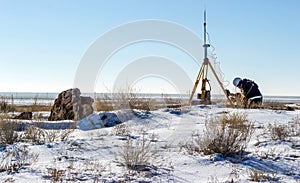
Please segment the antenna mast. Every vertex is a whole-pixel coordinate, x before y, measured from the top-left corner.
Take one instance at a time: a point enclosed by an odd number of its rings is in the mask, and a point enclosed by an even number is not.
[[[210,47],[210,45],[206,43],[206,38],[207,34],[206,29],[206,9],[204,12],[204,46],[203,44],[204,50],[204,59],[208,59],[207,53],[207,51],[208,53],[207,48]]]
[[[192,102],[193,97],[196,91],[198,85],[201,79],[202,79],[201,90],[201,95],[200,92],[197,96],[197,99],[201,99],[204,104],[210,104],[211,102],[211,98],[210,93],[211,89],[209,81],[207,78],[208,74],[209,60],[207,54],[207,48],[211,46],[210,45],[206,43],[206,34],[207,36],[206,29],[206,9],[204,12],[204,46],[203,44],[204,50],[204,59],[195,83],[189,100],[189,104],[193,103]],[[209,89],[206,89],[207,84],[209,85]]]
[[[201,79],[202,79],[201,92],[201,94],[198,94],[197,99],[200,99],[203,104],[210,104],[211,102],[211,88],[208,78],[207,80],[208,72],[208,68],[210,68],[211,69],[213,74],[217,80],[225,95],[230,103],[231,106],[233,106],[233,104],[232,102],[227,95],[227,94],[223,86],[223,85],[214,69],[211,64],[208,58],[208,47],[210,47],[210,46],[206,41],[207,32],[206,29],[206,10],[204,10],[204,46],[203,44],[204,50],[204,59],[201,67],[195,82],[189,101],[190,106],[192,103],[193,97],[196,91],[198,85]],[[209,85],[209,89],[206,88],[207,84]]]

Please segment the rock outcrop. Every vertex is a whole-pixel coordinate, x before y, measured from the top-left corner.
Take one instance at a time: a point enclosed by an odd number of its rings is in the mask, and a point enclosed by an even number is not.
[[[60,93],[55,101],[53,107],[52,105],[51,113],[48,119],[49,121],[68,120],[79,120],[93,113],[93,109],[92,105],[94,101],[91,97],[86,97],[80,96],[81,94],[80,90],[77,88],[73,88],[75,89],[70,89],[62,92]]]
[[[13,118],[16,119],[31,120],[32,120],[32,112],[22,112],[22,113],[15,117]]]

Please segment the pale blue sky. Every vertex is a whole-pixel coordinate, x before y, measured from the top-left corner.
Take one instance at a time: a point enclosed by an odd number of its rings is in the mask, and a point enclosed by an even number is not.
[[[0,0],[0,86],[0,92],[24,92],[28,91],[37,92],[58,92],[72,87],[76,70],[84,53],[95,40],[109,30],[122,24],[145,19],[160,19],[174,22],[186,27],[202,38],[203,32],[203,11],[205,6],[207,10],[208,31],[223,72],[226,80],[230,81],[228,88],[232,89],[231,81],[235,76],[246,77],[257,81],[264,95],[293,95],[300,96],[300,53],[300,0],[263,0],[246,1],[238,0],[218,1],[184,0],[180,1],[166,0],[162,1],[156,0],[105,0],[91,1],[51,0],[47,1],[31,0],[22,1],[14,0]],[[144,45],[138,44],[128,48],[128,54],[120,52],[119,55],[128,55],[121,64],[113,60],[104,72],[100,73],[96,90],[100,92],[106,91],[111,81],[107,78],[113,75],[108,69],[121,68],[134,57],[152,54],[165,54],[160,50],[169,49],[164,46],[149,43]],[[155,91],[159,93],[168,91],[168,87],[164,88],[165,82],[156,80],[146,82],[142,89],[146,92]],[[188,70],[191,78],[196,78],[199,66],[191,64],[188,60],[180,64]],[[183,59],[185,56],[174,52]],[[147,44],[147,50],[142,51]],[[134,52],[135,48],[139,54]],[[201,53],[202,48],[198,48]]]

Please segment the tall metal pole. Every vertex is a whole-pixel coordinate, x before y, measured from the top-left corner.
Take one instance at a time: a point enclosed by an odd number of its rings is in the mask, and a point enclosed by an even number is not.
[[[206,44],[206,33],[207,35],[206,28],[206,9],[204,12],[204,46],[203,44],[204,50],[204,59],[208,58],[208,57],[207,54],[208,56],[207,51],[207,47],[209,47],[209,44]]]
[[[206,9],[204,12],[204,46],[203,44],[204,50],[204,60],[203,64],[205,69],[204,70],[204,76],[202,80],[201,94],[201,98],[202,100],[206,100],[207,99],[206,96],[208,91],[206,89],[206,85],[208,81],[207,77],[208,75],[208,63],[209,61],[208,56],[207,49],[210,45],[206,43],[206,34],[207,36],[206,27]]]
[[[193,97],[196,91],[198,85],[200,81],[200,79],[202,79],[201,90],[201,95],[200,99],[205,99],[206,87],[207,78],[208,68],[208,62],[209,62],[207,54],[207,47],[209,47],[209,44],[206,44],[206,10],[204,12],[204,46],[203,44],[204,50],[204,60],[201,67],[192,91],[189,101],[189,105],[191,105]]]

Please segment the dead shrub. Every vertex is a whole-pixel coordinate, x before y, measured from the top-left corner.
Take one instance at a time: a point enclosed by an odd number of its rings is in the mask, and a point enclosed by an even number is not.
[[[116,135],[124,136],[128,136],[132,133],[131,132],[128,126],[124,124],[118,124],[120,125],[116,125],[114,128],[114,131]]]
[[[96,108],[97,111],[112,111],[114,110],[114,106],[113,106],[111,98],[106,95],[105,94],[104,98],[98,98],[95,100]]]
[[[0,98],[0,112],[5,112],[3,113],[9,112],[10,107],[7,101],[7,98],[2,96]]]
[[[134,91],[133,89],[127,88],[125,89],[120,89],[115,91],[111,93],[111,101],[113,105],[114,110],[126,109],[130,109],[129,103],[130,99],[135,98],[137,96]]]
[[[70,135],[74,130],[72,129],[67,129],[63,130],[43,130],[44,132],[45,143],[51,143],[58,140],[63,141],[65,141],[69,139]]]
[[[133,109],[142,110],[148,111],[156,109],[155,102],[155,101],[156,100],[147,98],[141,95],[136,93],[137,92],[131,89],[128,89],[128,91],[114,93],[112,98],[113,100],[114,105],[116,109],[128,109],[135,110]]]
[[[277,182],[278,180],[278,178],[277,178],[275,173],[270,174],[263,171],[252,169],[251,170],[249,174],[250,181],[259,182],[267,182],[272,181]]]
[[[8,177],[4,179],[4,183],[12,183],[16,182],[14,178],[12,177]]]
[[[263,106],[262,104],[262,108],[266,109],[277,110],[285,110],[292,111],[295,109],[293,108],[288,106],[284,103],[282,103],[274,101],[264,101]]]
[[[135,97],[130,99],[129,104],[130,109],[144,110],[147,111],[153,110],[152,105],[154,106],[153,103],[154,100],[143,98],[142,98]]]
[[[60,141],[67,141],[70,137],[71,135],[74,131],[74,129],[67,129],[63,130],[60,130]]]
[[[24,138],[29,141],[33,143],[42,144],[44,143],[44,131],[41,129],[37,127],[33,126],[26,126],[24,134]]]
[[[7,97],[0,96],[0,112],[4,112],[5,113],[13,111],[18,112],[30,112],[47,111],[51,111],[52,105],[50,104],[45,104],[38,102],[38,100],[37,96],[32,99],[34,100],[33,103],[30,105],[16,105],[10,104],[13,103],[13,99],[14,98],[10,99]],[[10,103],[7,101],[9,101],[12,100],[12,102]]]
[[[32,112],[47,111],[51,111],[52,107],[52,105],[50,104],[43,104],[43,103],[39,101],[39,98],[37,94],[33,99],[33,103],[28,105],[16,105],[15,107],[15,111],[18,112]]]
[[[284,141],[289,140],[290,137],[298,137],[300,134],[300,121],[298,117],[297,117],[287,124],[270,124],[266,127],[270,134],[271,139],[274,140],[280,140]]]
[[[20,139],[19,134],[15,131],[17,124],[15,121],[10,121],[0,120],[0,145],[4,147],[9,144],[14,144],[14,143],[19,141]]]
[[[66,171],[64,170],[59,169],[55,168],[51,168],[49,169],[48,170],[48,174],[47,179],[48,177],[51,181],[52,182],[63,182],[64,178],[65,180],[66,175]]]
[[[78,182],[82,181],[89,182],[103,182],[102,175],[103,177],[103,173],[107,170],[110,165],[109,164],[105,164],[98,160],[94,160],[86,159],[82,161],[75,161],[72,159],[67,159],[63,163],[57,160],[58,159],[53,159],[53,163],[46,169],[48,170],[43,176],[46,180],[50,180],[52,182]]]
[[[140,171],[145,171],[147,166],[151,166],[151,161],[154,161],[158,156],[159,155],[157,150],[154,146],[153,142],[152,141],[147,139],[145,134],[143,134],[141,140],[133,141],[130,137],[126,140],[124,145],[122,148],[120,154],[119,152],[120,159],[117,160],[121,165],[126,167],[128,171],[129,170]]]
[[[24,135],[24,139],[25,139],[30,142],[38,144],[51,143],[55,141],[64,141],[68,140],[71,134],[74,130],[75,129],[56,130],[48,130],[39,128],[35,126],[27,126],[25,129]]]
[[[96,101],[96,107],[97,111],[105,111],[120,110],[125,109],[150,111],[152,110],[156,110],[164,107],[173,108],[178,108],[183,106],[185,102],[180,98],[172,98],[165,95],[162,95],[162,100],[164,101],[158,101],[138,93],[137,91],[133,89],[128,88],[124,90],[118,90],[114,92],[113,92],[109,95],[110,96],[106,95],[102,98],[97,98]]]
[[[197,143],[201,137],[199,133],[194,133],[196,134],[192,134],[192,140],[189,141],[184,144],[180,144],[180,151],[185,150],[188,154],[192,155],[195,154],[202,153],[202,149],[200,149],[198,144]]]
[[[205,125],[205,129],[202,134],[196,133],[193,136],[192,141],[182,146],[186,150],[191,154],[196,153],[204,153],[204,155],[208,155],[217,153],[224,157],[234,157],[237,155],[242,156],[253,133],[254,132],[252,123],[247,120],[245,114],[235,113],[231,114],[224,115],[219,118],[214,118],[206,120]]]
[[[117,110],[128,109],[147,110],[145,111],[155,110],[159,108],[159,107],[156,100],[148,97],[144,96],[138,92],[138,90],[128,87],[124,89],[120,89],[112,92],[108,95],[104,95],[104,97],[96,99],[96,107],[97,111],[108,111]]]
[[[50,105],[38,104],[34,105],[35,104],[31,105],[18,105],[14,106],[14,111],[19,112],[32,112],[47,111],[51,111],[52,106]]]
[[[162,93],[162,98],[164,102],[164,105],[166,105],[162,107],[175,108],[179,108],[187,104],[189,102],[182,100],[184,99],[178,98],[173,98],[170,96],[163,94]]]
[[[12,145],[7,148],[5,152],[3,152],[0,156],[2,161],[1,162],[0,167],[0,171],[6,171],[13,172],[17,171],[23,167],[27,165],[29,165],[37,161],[38,157],[38,154],[34,153],[29,153],[28,147],[24,145],[18,146],[20,145]]]
[[[300,136],[300,119],[299,117],[295,117],[289,124],[289,135],[295,137]]]
[[[286,125],[279,125],[273,124],[269,124],[268,127],[267,127],[270,133],[271,139],[274,140],[280,140],[285,141],[289,135],[289,131]]]
[[[239,128],[243,130],[245,130],[244,128],[248,127],[247,115],[243,113],[234,112],[226,115],[221,116],[218,120],[219,120],[222,126],[224,126],[228,125],[230,127],[235,128]]]
[[[44,133],[45,142],[51,143],[55,141],[57,139],[59,139],[60,135],[60,131],[58,130],[44,130],[43,129]]]

